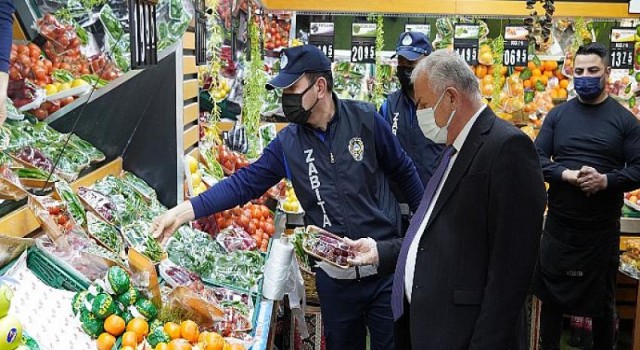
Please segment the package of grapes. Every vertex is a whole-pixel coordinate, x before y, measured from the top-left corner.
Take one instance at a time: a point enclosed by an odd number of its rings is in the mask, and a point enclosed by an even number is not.
[[[303,249],[309,254],[330,264],[340,268],[346,269],[350,266],[347,260],[354,257],[354,253],[350,249],[348,245],[342,240],[342,238],[332,233],[318,227],[311,225],[306,227],[303,243]]]

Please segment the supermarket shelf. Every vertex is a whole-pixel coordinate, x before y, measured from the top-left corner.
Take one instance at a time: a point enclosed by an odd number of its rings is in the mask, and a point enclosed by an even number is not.
[[[0,218],[0,233],[6,235],[14,237],[24,237],[37,230],[40,226],[35,216],[27,206],[22,207]],[[122,170],[122,159],[118,158],[82,177],[71,184],[71,187],[75,190],[81,186],[87,186],[108,175],[118,175]]]
[[[195,34],[196,33],[187,31],[184,35],[183,38],[183,49],[188,50],[195,50]]]
[[[183,121],[184,125],[187,125],[196,121],[197,121],[199,113],[199,106],[197,102],[193,102],[185,106],[183,110]]]
[[[620,232],[624,234],[640,234],[640,218],[621,218],[620,223]]]
[[[62,108],[45,119],[45,122],[51,123],[59,119],[78,108],[87,103],[90,103],[109,93],[137,75],[143,71],[141,70],[132,70],[127,72],[100,89],[95,90],[79,97],[68,105]],[[178,44],[174,44],[158,54],[158,59],[161,60],[169,55],[176,50]]]

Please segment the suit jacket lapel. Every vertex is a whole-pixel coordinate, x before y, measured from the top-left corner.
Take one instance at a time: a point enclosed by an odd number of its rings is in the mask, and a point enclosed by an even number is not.
[[[491,128],[493,124],[495,116],[491,109],[487,106],[483,112],[478,117],[475,123],[472,127],[467,138],[458,154],[454,164],[446,179],[440,195],[438,197],[426,228],[430,226],[442,209],[456,188],[459,183],[484,142],[485,135]]]

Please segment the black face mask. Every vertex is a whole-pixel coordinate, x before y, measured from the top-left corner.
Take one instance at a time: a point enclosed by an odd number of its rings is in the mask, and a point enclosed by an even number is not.
[[[289,122],[303,125],[306,124],[311,115],[311,111],[319,101],[319,99],[317,99],[313,106],[307,110],[302,106],[302,100],[304,95],[315,85],[315,81],[301,93],[296,94],[296,93],[282,94],[282,106],[284,114],[286,118]]]
[[[405,93],[409,93],[413,91],[413,85],[411,82],[411,75],[413,71],[413,67],[409,67],[399,66],[397,69],[396,75],[399,80],[402,89]]]

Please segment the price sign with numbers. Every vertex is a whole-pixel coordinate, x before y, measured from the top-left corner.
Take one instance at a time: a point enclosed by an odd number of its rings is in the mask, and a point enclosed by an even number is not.
[[[334,59],[334,23],[326,22],[311,22],[310,27],[309,44],[317,46],[332,62]]]
[[[634,45],[636,30],[635,28],[613,28],[611,31],[610,56],[610,64],[613,69],[628,69],[633,68],[634,49]]]
[[[529,44],[528,39],[528,29],[522,26],[505,26],[503,63],[505,66],[516,67],[526,67],[528,63],[528,48]]]
[[[456,25],[454,35],[454,50],[470,65],[476,65],[478,61],[479,33],[479,26],[475,25]]]
[[[351,62],[356,63],[375,63],[376,57],[376,48],[375,44],[376,30],[376,23],[352,23],[352,30]]]

